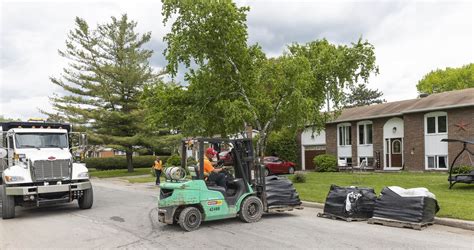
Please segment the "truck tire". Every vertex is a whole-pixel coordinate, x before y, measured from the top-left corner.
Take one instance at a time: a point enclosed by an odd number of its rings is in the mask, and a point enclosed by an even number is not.
[[[80,209],[89,209],[92,207],[93,203],[93,189],[92,187],[89,189],[83,190],[83,194],[78,200],[78,204]]]
[[[263,204],[261,200],[258,197],[254,196],[249,196],[242,202],[239,214],[240,219],[245,222],[250,223],[256,222],[260,220],[262,216],[263,212]]]
[[[2,202],[2,218],[5,219],[10,219],[15,217],[15,207],[14,196],[12,196],[6,195],[6,189],[4,185],[1,185],[0,187],[0,191]]]
[[[195,207],[187,207],[181,211],[178,222],[182,229],[186,230],[187,231],[191,231],[196,230],[200,226],[202,219],[202,215],[200,211]]]

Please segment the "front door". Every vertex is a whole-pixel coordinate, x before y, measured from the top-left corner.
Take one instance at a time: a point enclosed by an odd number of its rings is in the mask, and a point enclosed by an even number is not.
[[[386,162],[386,167],[389,168],[401,168],[403,164],[403,139],[401,138],[387,138],[386,140],[385,138],[386,158],[385,156]]]

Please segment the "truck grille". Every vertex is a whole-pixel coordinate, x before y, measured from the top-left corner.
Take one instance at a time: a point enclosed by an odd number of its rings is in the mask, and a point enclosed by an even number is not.
[[[51,161],[47,160],[38,160],[34,162],[33,173],[36,181],[59,180],[70,179],[70,160],[66,159],[64,160],[55,160]]]

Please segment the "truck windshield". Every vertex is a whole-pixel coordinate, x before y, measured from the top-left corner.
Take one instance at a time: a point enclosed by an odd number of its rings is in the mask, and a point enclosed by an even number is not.
[[[68,144],[67,137],[65,133],[21,133],[15,134],[16,144],[16,148],[67,148]]]

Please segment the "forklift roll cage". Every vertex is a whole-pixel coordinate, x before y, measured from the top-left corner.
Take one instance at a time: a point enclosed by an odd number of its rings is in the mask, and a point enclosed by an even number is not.
[[[197,179],[201,180],[205,180],[204,173],[204,153],[205,144],[211,144],[213,149],[220,153],[220,144],[232,144],[231,155],[235,172],[235,178],[243,178],[246,193],[250,191],[248,187],[251,186],[256,193],[257,197],[261,199],[265,209],[266,207],[265,179],[263,166],[256,164],[254,153],[252,140],[248,138],[240,139],[205,138],[197,138],[193,139],[182,139],[181,165],[185,168],[187,167],[187,159],[186,148],[190,141],[198,143],[198,166]],[[219,154],[216,155],[219,161]]]

